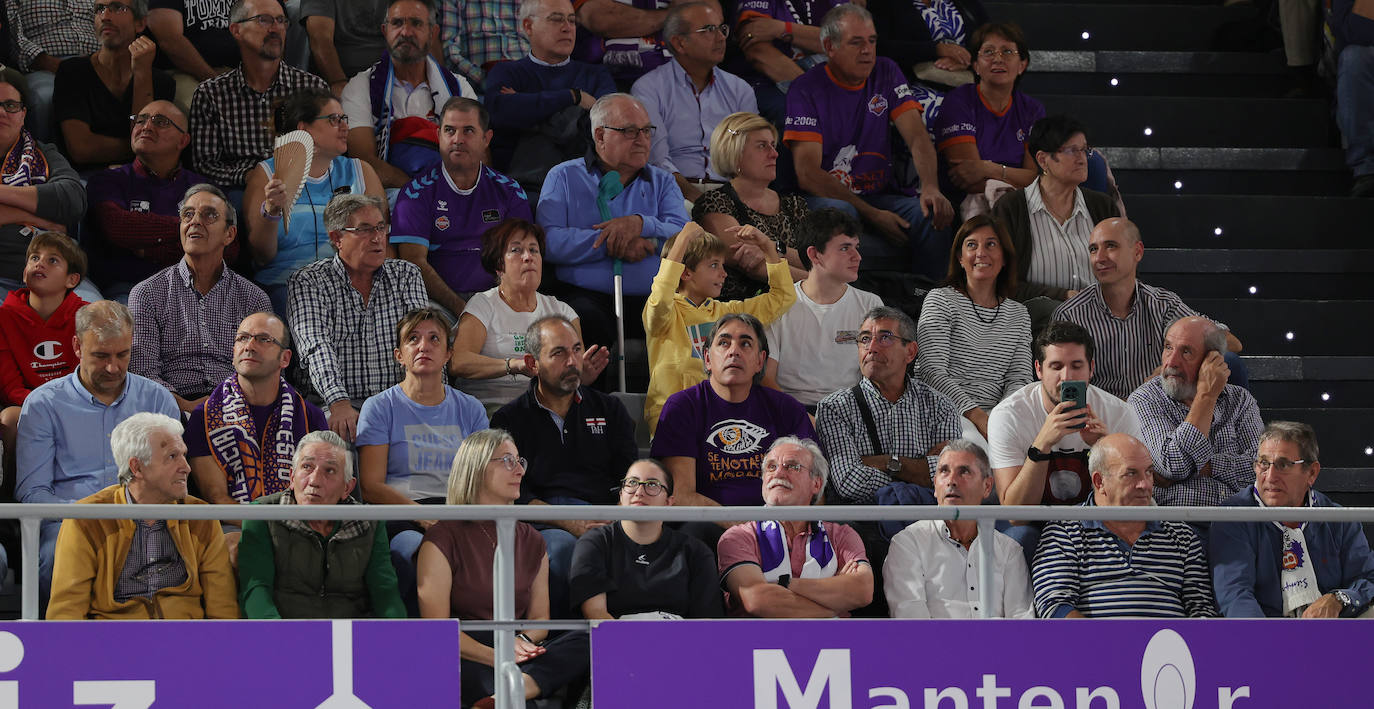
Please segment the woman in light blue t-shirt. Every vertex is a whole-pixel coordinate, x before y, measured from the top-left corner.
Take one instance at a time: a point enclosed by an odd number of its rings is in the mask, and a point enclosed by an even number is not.
[[[430,307],[411,310],[398,322],[395,356],[405,372],[402,382],[367,399],[360,410],[356,441],[358,447],[360,488],[363,501],[374,504],[444,504],[452,459],[467,435],[490,426],[483,405],[471,396],[445,384],[444,371],[451,349],[453,332],[444,316]],[[388,522],[393,558],[406,600],[413,601],[414,579],[413,558],[432,520]]]

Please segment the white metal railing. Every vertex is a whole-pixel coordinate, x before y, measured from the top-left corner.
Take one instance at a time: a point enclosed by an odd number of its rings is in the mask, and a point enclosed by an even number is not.
[[[920,520],[977,520],[980,536],[993,533],[995,520],[1010,519],[1029,521],[1080,520],[1213,522],[1218,521],[1267,521],[1374,522],[1374,508],[1159,507],[1005,506],[928,506],[706,507],[656,507],[517,505],[424,506],[423,518],[439,520],[495,520],[497,531],[497,546],[494,563],[492,623],[466,623],[467,627],[515,628],[542,625],[554,627],[586,627],[582,622],[523,623],[514,618],[514,534],[516,521],[603,520],[723,521],[814,521],[823,517],[846,521]],[[415,519],[418,510],[405,505],[332,505],[328,506],[236,505],[198,505],[25,504],[0,504],[0,518],[19,519],[22,533],[22,615],[27,621],[38,618],[38,557],[40,521],[44,519],[138,519],[371,520],[382,521]],[[523,706],[523,683],[514,656],[514,635],[497,631],[495,637],[497,706],[506,709]],[[979,546],[980,615],[986,617],[992,606],[992,544]]]

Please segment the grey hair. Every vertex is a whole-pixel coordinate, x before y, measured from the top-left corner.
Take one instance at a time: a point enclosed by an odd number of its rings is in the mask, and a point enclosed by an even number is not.
[[[517,17],[517,24],[523,33],[523,26],[524,20],[534,18],[540,7],[546,0],[521,0],[518,10]]]
[[[537,320],[528,327],[525,336],[525,352],[538,359],[542,348],[543,326],[548,323],[559,322],[565,324],[576,333],[576,329],[571,320],[564,316],[555,314],[543,317]]]
[[[873,23],[872,14],[864,7],[851,3],[846,3],[834,7],[824,16],[820,29],[820,38],[823,44],[827,41],[838,41],[842,33],[841,22],[848,17],[854,17],[864,22]]]
[[[830,465],[817,444],[813,440],[800,438],[795,436],[784,436],[774,440],[770,446],[765,456],[781,445],[794,445],[804,449],[811,455],[811,477],[821,480],[821,489],[812,501],[812,505],[818,503],[823,497],[830,473]]]
[[[131,13],[134,19],[139,20],[145,19],[148,13],[148,0],[126,0],[129,4]]]
[[[917,342],[917,326],[910,316],[902,310],[888,306],[879,306],[869,310],[865,315],[862,322],[880,319],[890,319],[898,322],[898,334],[905,339],[913,342]]]
[[[1203,356],[1214,351],[1224,355],[1227,351],[1227,331],[1210,318],[1194,315],[1175,318],[1166,325],[1164,332],[1168,332],[1176,325],[1182,321],[1191,318],[1197,318],[1206,323],[1207,328],[1203,336]]]
[[[94,334],[98,340],[108,340],[127,335],[132,335],[134,324],[133,318],[127,306],[111,300],[102,300],[80,307],[75,317],[75,332],[78,340],[88,333]]]
[[[237,218],[236,210],[223,191],[215,185],[207,183],[197,183],[187,189],[177,206],[178,212],[182,210],[187,200],[197,193],[208,193],[222,201],[225,206],[225,220],[227,225],[231,227],[236,226]]]
[[[354,480],[354,467],[352,450],[347,442],[331,430],[326,429],[308,433],[297,442],[293,453],[291,466],[293,471],[301,460],[304,448],[310,444],[319,443],[328,445],[340,450],[343,455],[343,465],[346,482]]]
[[[637,98],[630,94],[621,92],[614,92],[601,97],[594,104],[590,110],[590,119],[593,132],[598,129],[605,126],[608,115],[611,111],[614,103],[621,101],[629,101],[643,109],[643,104]]]
[[[1267,440],[1275,440],[1293,443],[1298,447],[1300,457],[1309,465],[1319,460],[1319,449],[1314,428],[1309,424],[1298,422],[1277,420],[1268,423],[1259,438],[1259,444],[1263,445]]]
[[[356,212],[369,207],[373,207],[385,214],[385,201],[380,198],[365,194],[346,193],[338,195],[331,199],[324,210],[323,221],[327,231],[332,232],[341,230],[347,226],[348,219]]]
[[[948,441],[940,455],[941,461],[946,453],[957,452],[971,453],[975,458],[980,476],[986,479],[992,475],[990,459],[983,447],[971,440],[961,438]]]
[[[134,479],[130,463],[136,457],[144,467],[151,464],[153,455],[151,436],[154,432],[161,431],[178,438],[182,436],[184,428],[180,421],[161,413],[139,412],[128,417],[115,426],[110,435],[110,443],[112,454],[118,465],[118,482],[123,485],[128,485]]]
[[[248,16],[247,4],[248,0],[234,0],[231,6],[229,14],[229,20],[230,24],[235,24],[245,20]],[[285,3],[281,0],[277,1],[282,10],[286,10]]]
[[[693,0],[685,3],[675,3],[670,7],[662,28],[662,36],[667,43],[670,53],[676,55],[677,51],[671,42],[671,38],[688,34],[692,31],[684,17],[688,10],[702,7],[711,8],[709,4],[700,0]]]

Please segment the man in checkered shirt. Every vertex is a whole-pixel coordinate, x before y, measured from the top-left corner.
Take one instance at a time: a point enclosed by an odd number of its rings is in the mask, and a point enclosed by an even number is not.
[[[259,162],[271,156],[274,135],[272,109],[275,102],[308,88],[329,89],[320,77],[285,64],[282,59],[288,22],[283,5],[279,0],[235,0],[230,12],[230,32],[240,47],[241,63],[237,68],[202,83],[192,97],[190,121],[195,168],[231,194],[231,202],[240,199],[247,172]]]
[[[356,434],[358,411],[366,398],[398,383],[403,372],[392,355],[396,324],[410,310],[428,306],[429,300],[418,267],[408,261],[386,258],[388,226],[384,200],[366,195],[342,194],[331,200],[324,213],[324,223],[336,252],[335,258],[315,262],[299,269],[288,281],[288,318],[313,398],[323,403],[331,429],[350,442]]]

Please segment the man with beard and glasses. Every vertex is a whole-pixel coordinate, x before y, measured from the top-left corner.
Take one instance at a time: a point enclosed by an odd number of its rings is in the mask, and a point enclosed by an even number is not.
[[[1130,395],[1128,402],[1138,415],[1143,441],[1152,454],[1158,474],[1155,480],[1155,500],[1162,505],[1214,505],[1255,483],[1254,463],[1263,424],[1257,402],[1246,389],[1226,383],[1230,372],[1222,357],[1226,349],[1226,332],[1205,317],[1187,317],[1170,324],[1164,339],[1161,374],[1146,381]]]
[[[230,32],[240,47],[241,63],[237,68],[202,83],[193,95],[190,116],[194,164],[198,170],[230,194],[230,203],[240,203],[246,175],[256,164],[270,157],[274,138],[272,111],[275,103],[304,89],[328,90],[328,86],[318,77],[282,62],[288,20],[282,3],[277,0],[235,0],[230,12]]]
[[[622,404],[612,396],[582,385],[582,373],[585,369],[583,345],[571,321],[559,314],[538,319],[526,330],[524,362],[533,375],[528,391],[498,410],[491,418],[491,426],[509,431],[518,449],[530,456],[518,502],[525,504],[616,504],[618,483],[638,456],[634,440],[635,424]],[[555,613],[566,611],[568,574],[576,539],[606,521],[562,520],[539,526],[547,546],[550,569],[551,603]]]
[[[349,119],[348,154],[372,165],[386,189],[399,188],[439,162],[438,143],[439,110],[449,98],[459,96],[476,99],[476,94],[467,80],[444,68],[428,54],[434,28],[434,0],[391,0],[381,27],[387,48],[378,62],[353,76],[342,89],[341,106]]]

